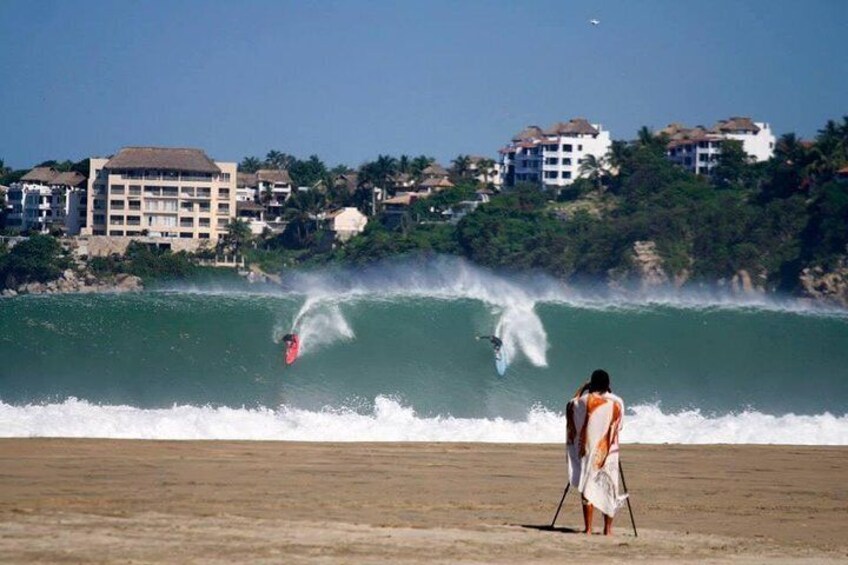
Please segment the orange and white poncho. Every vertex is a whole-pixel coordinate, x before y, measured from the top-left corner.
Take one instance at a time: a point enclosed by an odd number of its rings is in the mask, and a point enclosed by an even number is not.
[[[570,484],[579,490],[585,500],[597,508],[605,515],[613,516],[625,501],[627,496],[621,493],[619,467],[619,433],[621,429],[624,410],[623,400],[612,393],[585,393],[570,400],[566,407],[567,430],[567,439],[566,446]]]

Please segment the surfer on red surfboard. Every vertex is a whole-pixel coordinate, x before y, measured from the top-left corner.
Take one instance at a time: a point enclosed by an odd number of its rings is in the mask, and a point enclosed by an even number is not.
[[[283,336],[282,340],[285,345],[284,359],[286,365],[291,365],[297,358],[299,351],[299,335],[292,333],[290,333]]]

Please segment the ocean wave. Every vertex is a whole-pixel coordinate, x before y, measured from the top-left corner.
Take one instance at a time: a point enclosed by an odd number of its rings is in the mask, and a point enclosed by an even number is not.
[[[373,410],[365,414],[344,407],[312,411],[283,406],[276,409],[181,406],[159,409],[144,409],[130,406],[98,405],[72,397],[62,402],[16,406],[0,402],[0,437],[61,437],[172,440],[264,440],[332,442],[461,442],[499,443],[561,443],[564,439],[564,416],[537,406],[529,411],[524,419],[518,421],[501,418],[457,418],[450,416],[425,417],[392,398],[380,396],[375,399]],[[753,411],[720,415],[706,415],[697,410],[666,413],[657,405],[637,405],[628,409],[622,436],[622,443],[665,444],[747,444],[848,445],[848,415],[837,416],[827,413],[812,416],[788,414],[774,416]]]

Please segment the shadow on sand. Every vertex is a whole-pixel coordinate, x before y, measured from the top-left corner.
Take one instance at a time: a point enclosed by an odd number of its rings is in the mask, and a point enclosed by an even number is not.
[[[523,528],[549,532],[571,534],[582,533],[582,531],[580,530],[568,527],[551,526],[550,524],[541,525],[523,524],[517,525]]]

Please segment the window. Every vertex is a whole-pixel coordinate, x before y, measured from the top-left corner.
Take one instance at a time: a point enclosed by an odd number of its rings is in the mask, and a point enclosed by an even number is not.
[[[563,171],[562,176],[565,179],[571,179],[572,177],[572,173],[569,171]]]
[[[123,225],[124,223],[124,217],[119,215],[110,215],[109,220],[110,225]]]
[[[106,206],[106,201],[103,199],[95,199],[94,202],[94,207],[92,207],[96,210],[105,210]]]
[[[126,233],[127,236],[140,236],[141,234],[141,232],[136,230],[130,230],[126,231]]]
[[[141,192],[141,189],[140,185],[130,185],[129,188],[129,195],[132,196],[140,196]]]
[[[210,219],[208,218],[199,218],[199,227],[210,227]]]
[[[229,173],[223,173],[219,176],[219,180],[222,182],[229,182],[231,177]]]
[[[162,194],[163,196],[174,197],[178,196],[178,188],[175,186],[166,186],[162,188]]]
[[[197,188],[196,196],[199,198],[210,198],[211,196],[211,188],[207,187],[201,187]]]
[[[140,226],[141,224],[141,217],[139,216],[127,216],[126,220],[126,224],[130,226]]]
[[[125,186],[123,185],[112,185],[111,188],[111,194],[116,195],[121,195],[125,194]]]
[[[204,213],[209,213],[211,208],[210,209],[210,204],[207,200],[203,202],[199,202],[198,205],[199,212]]]
[[[559,146],[556,144],[552,144],[554,145],[546,145],[545,148],[546,151],[555,152],[557,151]]]
[[[547,179],[554,179],[558,178],[558,172],[556,171],[546,171],[544,174],[544,178]]]
[[[210,234],[208,233],[202,232],[198,234],[198,237],[201,239],[208,239],[210,238]]]
[[[578,145],[578,151],[583,151],[583,145]]]
[[[218,219],[217,222],[217,227],[220,229],[225,229],[228,223],[228,220],[224,219]]]
[[[562,165],[566,165],[568,166],[572,165],[572,161],[571,158],[563,158],[562,163]]]
[[[141,209],[141,205],[140,201],[130,201],[128,204],[128,209],[131,211],[140,211]]]
[[[183,211],[192,212],[194,208],[194,203],[189,201],[183,201],[180,203],[180,207],[181,211]]]
[[[177,223],[177,218],[173,216],[157,215],[151,215],[147,217],[147,226],[176,227]]]
[[[194,223],[193,218],[180,218],[179,225],[184,228],[190,228],[194,227]]]
[[[124,232],[121,230],[112,230],[108,232],[110,236],[124,236]]]
[[[227,188],[219,188],[218,191],[218,197],[221,198],[229,199],[230,195],[230,190]]]
[[[192,238],[192,234],[191,233],[183,232],[179,234],[180,239],[181,238]]]
[[[545,159],[545,164],[548,165],[556,165],[559,163],[559,159],[554,157],[550,157]]]
[[[565,144],[562,146],[562,150],[565,152],[572,152],[573,148],[574,147],[570,144]]]
[[[104,224],[105,222],[105,215],[101,214],[95,214],[93,217],[93,223],[98,224]]]
[[[182,187],[180,191],[182,197],[194,197],[195,193],[195,189],[192,187]]]
[[[121,200],[110,200],[109,205],[111,209],[118,210],[123,210],[124,208],[124,202]]]
[[[217,213],[220,214],[229,214],[229,204],[225,203],[219,203],[217,209]]]

